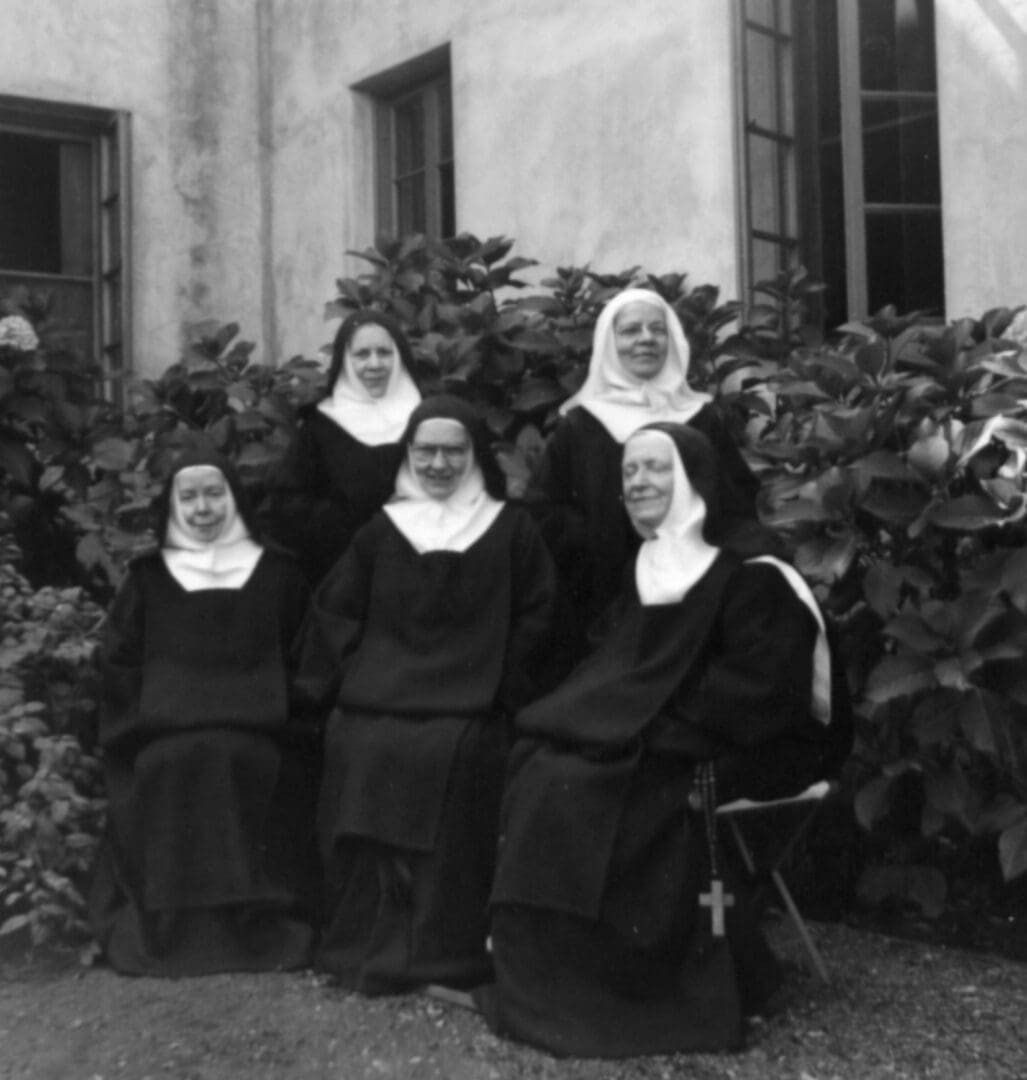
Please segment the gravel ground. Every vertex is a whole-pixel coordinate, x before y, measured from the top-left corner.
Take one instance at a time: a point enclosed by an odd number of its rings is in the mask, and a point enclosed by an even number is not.
[[[122,978],[105,969],[78,969],[53,960],[8,960],[0,964],[0,1076],[6,1080],[164,1080],[383,1080],[394,1077],[415,1080],[713,1080],[865,1080],[906,1078],[952,1080],[1027,1080],[1027,964],[1002,957],[912,943],[832,924],[817,924],[814,929],[835,980],[827,989],[801,968],[798,944],[777,926],[770,937],[787,964],[788,982],[776,1014],[750,1024],[746,1051],[735,1055],[693,1055],[610,1062],[560,1060],[492,1037],[476,1014],[421,996],[368,1000],[333,989],[311,974],[217,976],[175,981]]]

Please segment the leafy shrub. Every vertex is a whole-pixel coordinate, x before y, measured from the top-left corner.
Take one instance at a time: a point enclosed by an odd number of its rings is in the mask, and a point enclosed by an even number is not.
[[[1027,676],[1020,674],[1027,645],[1027,416],[1027,313],[1002,308],[946,326],[887,310],[823,339],[809,331],[805,311],[820,289],[800,268],[757,286],[761,301],[744,313],[709,284],[692,287],[683,273],[651,275],[636,267],[611,275],[565,266],[531,289],[517,276],[536,262],[512,255],[510,239],[463,236],[443,242],[414,236],[359,252],[367,272],[338,280],[328,317],[370,306],[393,312],[410,335],[422,385],[460,393],[479,404],[496,438],[511,495],[523,493],[560,403],[581,384],[596,317],[608,298],[631,284],[653,287],[677,310],[691,342],[693,382],[712,393],[763,479],[763,513],[786,537],[837,627],[858,709],[857,747],[848,772],[855,815],[866,831],[861,894],[872,903],[900,899],[934,916],[945,902],[946,886],[994,869],[995,880],[1023,879],[1027,866]],[[322,365],[298,356],[279,366],[256,365],[235,324],[198,326],[181,359],[158,378],[126,381],[123,411],[100,399],[94,381],[47,351],[42,317],[37,349],[18,324],[5,343],[0,320],[0,511],[31,517],[39,534],[63,537],[78,560],[79,579],[106,597],[129,556],[152,542],[147,511],[172,455],[201,434],[233,457],[255,493],[294,431],[296,409],[320,393]],[[88,818],[90,756],[61,757],[74,726],[67,711],[23,694],[5,728],[14,761],[53,771],[88,801],[75,804],[56,781],[46,796]],[[64,563],[41,568],[52,585],[70,581]],[[84,866],[65,850],[68,869]]]
[[[855,816],[876,841],[875,860],[862,877],[861,894],[872,903],[895,897],[917,903],[927,915],[939,914],[945,899],[944,866],[981,837],[997,837],[1001,872],[1007,881],[1027,872],[1027,678],[1022,672],[1027,646],[1027,484],[1023,468],[1027,447],[1022,401],[1027,395],[1027,355],[1022,340],[1007,335],[1017,312],[1001,309],[944,327],[885,311],[865,324],[845,325],[830,345],[793,349],[779,370],[757,380],[766,415],[752,449],[764,466],[767,521],[791,535],[800,569],[820,585],[827,605],[841,630],[861,722],[853,771]]]
[[[105,803],[98,760],[89,752],[95,681],[92,657],[103,611],[78,588],[34,590],[14,566],[17,556],[8,542],[0,552],[0,843],[0,936],[26,930],[33,944],[88,939],[81,887],[94,855],[103,821]]]

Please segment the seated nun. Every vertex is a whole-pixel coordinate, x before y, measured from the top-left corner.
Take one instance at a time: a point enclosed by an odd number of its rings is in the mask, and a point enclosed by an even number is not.
[[[400,993],[425,983],[468,988],[492,978],[487,950],[487,904],[494,868],[498,810],[511,735],[510,717],[534,696],[528,674],[548,629],[555,583],[549,555],[527,512],[503,501],[503,479],[472,406],[446,395],[427,399],[414,410],[402,440],[404,452],[393,499],[363,528],[315,594],[301,664],[301,685],[311,700],[330,703],[318,831],[326,879],[326,922],[315,963],[347,987],[368,994]]]
[[[756,522],[726,531],[719,503],[722,482],[717,455],[704,435],[685,425],[657,422],[626,439],[622,470],[625,508],[642,542],[601,643],[556,690],[519,713],[500,822],[500,853],[492,899],[492,943],[497,982],[476,995],[494,1031],[563,1056],[610,1057],[737,1048],[741,1040],[743,1013],[759,1008],[779,984],[779,969],[757,927],[743,881],[716,858],[695,788],[701,776],[709,816],[718,772],[725,765],[721,799],[747,793],[747,783],[758,782],[761,794],[800,791],[819,775],[830,721],[827,651],[822,618],[809,589],[791,567],[761,553],[779,546]]]
[[[217,454],[194,450],[178,460],[158,501],[160,549],[133,562],[109,613],[98,657],[105,685],[99,725],[109,803],[108,827],[99,852],[90,897],[90,920],[108,963],[122,973],[165,976],[297,968],[309,962],[312,931],[301,901],[304,842],[313,821],[304,819],[301,793],[317,780],[304,774],[302,730],[292,712],[291,648],[300,631],[309,597],[305,579],[292,559],[260,545],[235,469]]]

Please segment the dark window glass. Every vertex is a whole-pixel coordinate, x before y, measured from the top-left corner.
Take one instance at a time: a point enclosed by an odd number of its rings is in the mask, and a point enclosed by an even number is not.
[[[936,87],[933,4],[930,0],[860,0],[860,62],[863,88],[869,90],[898,91],[934,91]]]
[[[0,267],[43,273],[61,273],[60,144],[57,140],[0,131]]]
[[[888,304],[894,304],[900,313],[918,310],[940,315],[943,292],[943,257],[940,213],[910,213],[868,214],[866,225],[867,247],[868,308],[873,313]]]
[[[919,203],[939,203],[941,198],[940,181],[937,105],[933,100],[883,100],[871,99],[863,102],[864,162],[865,197],[868,202]]]

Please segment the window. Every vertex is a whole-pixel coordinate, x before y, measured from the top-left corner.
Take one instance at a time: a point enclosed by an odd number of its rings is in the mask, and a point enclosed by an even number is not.
[[[450,237],[456,233],[453,123],[448,48],[444,48],[362,84],[358,89],[372,93],[375,102],[376,168],[376,212],[378,233],[394,236],[421,233],[434,237]]]
[[[795,126],[796,122],[791,4],[772,0],[741,0],[739,55],[739,91],[743,112],[740,152],[743,171],[745,196],[742,208],[744,249],[741,261],[744,270],[743,295],[748,295],[754,283],[774,277],[791,264],[799,239]]]
[[[739,0],[742,74],[747,84],[742,99],[746,175],[743,229],[752,250],[745,253],[746,288],[765,274],[771,258],[760,249],[774,232],[779,236],[777,265],[783,267],[788,250],[827,286],[822,317],[828,327],[892,304],[901,312],[917,310],[943,315],[944,291],[937,97],[932,0]],[[766,229],[767,212],[774,183],[779,210],[774,228]],[[776,130],[777,155],[758,155],[758,140],[770,141]],[[760,56],[751,43],[762,35],[775,43]],[[770,104],[777,103],[778,125],[773,129]],[[798,99],[789,89],[796,84],[804,89]]]
[[[127,256],[127,114],[0,96],[0,296],[24,289],[46,296],[49,302],[48,337],[57,346],[66,349],[85,364],[96,364],[110,374],[124,368],[128,351],[127,314],[128,263]]]

